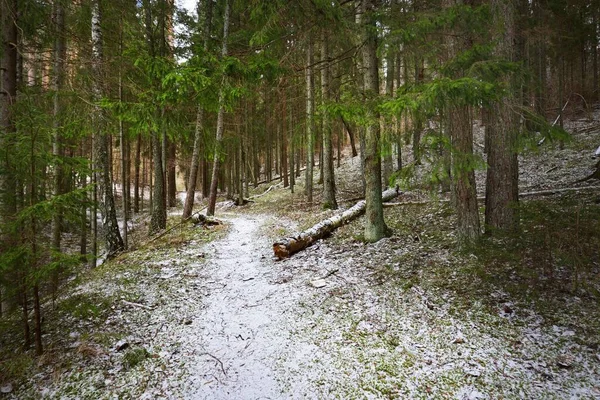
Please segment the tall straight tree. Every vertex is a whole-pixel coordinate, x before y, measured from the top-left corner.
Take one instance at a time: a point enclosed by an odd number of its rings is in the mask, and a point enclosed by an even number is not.
[[[364,235],[365,240],[369,242],[376,242],[385,236],[388,230],[383,217],[382,190],[381,161],[379,144],[380,138],[379,113],[375,111],[373,104],[368,105],[368,117],[369,121],[365,133],[365,142],[364,171],[365,179],[366,221]],[[374,0],[362,0],[361,7],[362,14],[361,19],[361,27],[364,40],[362,51],[362,57],[364,72],[364,89],[367,102],[374,100],[379,94],[379,86],[377,50],[377,35]]]
[[[166,216],[165,177],[163,165],[163,157],[160,127],[164,118],[164,109],[157,105],[155,112],[155,117],[158,122],[151,130],[151,141],[153,172],[154,181],[152,189],[153,193],[151,197],[151,218],[149,232],[151,234],[163,229],[166,227]],[[144,0],[143,4],[145,17],[145,24],[149,56],[152,63],[157,62],[157,56],[161,56],[164,54],[157,54],[156,37],[154,30],[151,0]],[[164,29],[158,31],[162,34],[159,45],[159,50],[163,50],[166,46],[165,44]],[[155,88],[160,93],[161,86],[161,82],[155,82],[162,77],[153,76]],[[167,0],[161,0],[162,3]]]
[[[18,37],[17,20],[17,0],[1,0],[0,5],[0,15],[2,26],[2,45],[0,63],[0,150],[3,154],[1,158],[3,164],[0,168],[3,172],[0,176],[0,199],[3,210],[2,217],[12,217],[16,211],[16,203],[15,196],[16,184],[11,172],[10,161],[11,153],[11,137],[15,130],[12,108],[17,98],[17,61],[18,57],[17,50]]]
[[[96,168],[99,172],[98,186],[104,236],[106,242],[107,256],[111,258],[124,249],[124,243],[120,233],[118,225],[110,171],[111,161],[109,155],[109,136],[104,128],[104,116],[101,107],[97,104],[102,97],[103,67],[103,45],[101,12],[99,0],[92,0],[91,4],[92,54],[93,86],[92,90],[95,102],[93,123],[94,127]]]
[[[452,147],[451,158],[451,182],[453,203],[457,213],[457,236],[462,244],[474,243],[480,237],[480,226],[475,177],[474,170],[470,161],[473,157],[473,134],[470,105],[461,104],[449,104],[446,108],[445,113],[446,123]],[[448,53],[451,60],[458,57],[471,46],[469,32],[451,31],[447,36]],[[469,1],[457,0],[444,0],[447,8],[464,5]],[[462,70],[453,71],[452,78],[460,78],[465,75]]]
[[[207,211],[207,215],[212,216],[215,211],[220,163],[220,153],[223,141],[225,108],[225,93],[226,75],[223,75],[219,92],[219,107],[217,119],[216,139],[210,192]],[[230,0],[225,0],[225,7],[223,27],[223,33],[221,57],[224,58],[228,55],[228,48],[227,44],[229,32],[230,4]]]
[[[314,154],[314,138],[315,134],[314,111],[314,66],[313,45],[310,37],[311,33],[309,33],[308,43],[306,53],[306,89],[306,133],[307,159],[306,172],[305,195],[306,193],[308,203],[312,203],[313,199],[313,176]]]
[[[197,108],[192,158],[190,162],[190,167],[187,185],[186,199],[184,205],[182,217],[184,220],[190,217],[194,206],[195,194],[197,180],[200,163],[201,151],[203,136],[203,132],[205,121],[205,111],[203,105],[199,104]],[[203,35],[203,48],[204,52],[208,52],[209,41],[212,23],[212,15],[213,1],[204,1],[205,8],[204,17],[204,27],[202,31]],[[202,21],[200,10],[198,6],[198,21]]]
[[[331,122],[325,110],[325,106],[329,100],[330,94],[330,67],[328,37],[325,27],[322,32],[321,45],[321,59],[322,63],[321,70],[321,81],[323,113],[322,119],[323,129],[323,184],[323,204],[324,208],[337,209],[338,207],[335,194],[335,182],[333,160],[333,150],[331,126]]]
[[[518,179],[517,138],[519,123],[517,115],[512,108],[518,104],[516,97],[517,89],[513,77],[509,75],[504,80],[506,91],[505,99],[492,104],[489,111],[489,122],[486,128],[487,139],[489,145],[487,162],[489,166],[486,179],[485,218],[486,229],[488,233],[497,230],[511,231],[518,229]],[[491,5],[493,16],[493,27],[496,38],[496,57],[508,61],[516,61],[516,51],[515,47],[516,39],[515,0],[492,0]]]
[[[54,47],[53,96],[53,155],[56,161],[55,168],[55,194],[60,195],[65,191],[63,166],[62,165],[62,158],[64,154],[61,131],[61,102],[60,93],[63,88],[65,73],[66,44],[65,27],[65,8],[62,1],[58,0],[54,4],[55,37]],[[61,239],[61,225],[62,223],[61,212],[56,212],[53,218],[52,233],[52,245],[56,251],[60,251]]]

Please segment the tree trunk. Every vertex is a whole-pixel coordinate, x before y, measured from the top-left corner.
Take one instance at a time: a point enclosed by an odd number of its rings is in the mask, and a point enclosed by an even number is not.
[[[193,150],[187,186],[186,198],[182,216],[183,221],[187,219],[191,216],[195,199],[195,192],[197,180],[197,175],[200,163],[200,154],[202,142],[202,129],[204,118],[204,109],[200,106],[197,107],[194,141]]]
[[[336,190],[335,183],[333,157],[333,151],[331,123],[326,111],[323,111],[323,130],[322,134],[323,138],[323,162],[322,166],[323,174],[323,207],[327,209],[337,209],[338,207],[335,194]],[[321,52],[321,60],[322,62],[321,71],[322,106],[324,110],[330,97],[329,54],[327,31],[323,30],[321,42],[322,47]]]
[[[306,53],[307,52],[306,85],[306,136],[307,140],[306,144],[307,158],[307,163],[305,185],[305,192],[309,205],[313,200],[313,177],[314,155],[314,138],[315,134],[314,111],[314,91],[313,44],[309,37]]]
[[[10,218],[14,216],[17,210],[16,197],[16,186],[15,177],[7,172],[13,170],[10,164],[12,144],[11,134],[15,131],[15,127],[12,107],[15,103],[17,98],[17,61],[18,57],[17,50],[18,37],[17,20],[17,0],[1,0],[0,5],[0,12],[2,35],[2,45],[0,61],[0,152],[4,153],[1,158],[5,162],[0,168],[5,170],[0,177],[1,190],[0,205],[3,216]]]
[[[288,172],[287,137],[286,131],[287,127],[287,115],[286,92],[284,87],[280,92],[281,106],[281,120],[279,124],[281,131],[280,147],[281,165],[280,169],[283,180],[284,188],[289,186]]]
[[[64,154],[62,141],[61,128],[61,114],[62,106],[60,97],[60,93],[64,84],[66,49],[65,24],[65,12],[64,7],[61,1],[54,1],[54,13],[55,31],[54,52],[53,98],[53,155],[55,158],[55,175],[54,179],[55,187],[55,195],[62,195],[65,191],[63,161]],[[62,218],[62,213],[60,209],[57,209],[53,217],[52,226],[52,247],[56,252],[60,252],[61,242]],[[57,284],[58,275],[53,276],[54,286]]]
[[[366,242],[375,242],[381,239],[389,232],[383,218],[382,193],[380,145],[379,113],[373,109],[368,109],[369,118],[372,122],[366,127],[365,140],[365,155],[364,159],[365,167],[364,175],[365,179],[366,221],[364,234]],[[375,99],[379,94],[379,85],[377,51],[376,22],[373,14],[375,10],[373,0],[363,0],[362,4],[363,32],[365,39],[365,43],[362,50],[364,73],[364,84],[365,94],[368,99]]]
[[[142,163],[141,154],[141,134],[138,134],[136,142],[136,151],[134,169],[134,213],[140,213],[140,168]]]
[[[128,249],[128,221],[129,217],[128,212],[128,185],[129,175],[127,157],[127,148],[124,122],[121,117],[119,120],[119,137],[121,157],[120,163],[121,165],[121,175],[123,219],[123,243],[124,249]],[[119,102],[123,103],[123,78],[121,69],[119,65],[119,79],[118,84],[119,98]],[[119,50],[121,57],[123,54],[123,42],[122,21],[121,21],[119,33]]]
[[[385,140],[382,141],[382,146],[385,146],[382,152],[383,153],[382,174],[382,183],[383,187],[387,187],[393,172],[393,151],[392,147],[395,142],[395,133],[393,127],[393,123],[387,118],[382,118],[381,121],[385,134]],[[395,56],[392,52],[392,50],[388,48],[387,65],[385,80],[385,93],[387,97],[392,98],[394,93],[393,86],[395,71]]]
[[[494,103],[490,108],[490,121],[487,129],[489,138],[488,169],[486,182],[485,221],[487,232],[491,233],[495,230],[513,231],[517,229],[519,224],[518,203],[518,163],[516,149],[516,145],[518,129],[518,118],[512,107],[518,103],[515,98],[515,85],[512,77],[507,77],[506,81],[509,92],[501,102]],[[515,25],[514,6],[510,0],[493,0],[491,4],[494,16],[494,26],[503,27],[503,32],[497,32],[497,42],[496,55],[500,58],[510,61],[514,61]]]
[[[475,178],[474,170],[470,167],[471,163],[467,162],[473,157],[473,134],[469,108],[465,106],[450,107],[447,121],[453,150],[451,158],[452,168],[452,187],[454,203],[457,214],[457,234],[459,241],[463,244],[472,244],[480,237],[480,227]]]
[[[107,250],[107,257],[111,258],[124,249],[124,244],[118,226],[110,172],[109,145],[109,137],[103,128],[103,112],[99,105],[96,105],[94,111],[95,125],[95,133],[98,140],[96,156],[98,168],[100,172],[100,179],[98,183],[98,187],[100,196],[100,207],[103,220],[104,232]],[[93,84],[93,89],[94,99],[97,103],[102,97],[101,84],[103,77],[102,71],[103,55],[103,49],[100,6],[99,5],[99,0],[92,0],[92,50],[94,79]]]
[[[452,150],[450,154],[452,198],[457,215],[457,236],[461,245],[472,244],[480,237],[480,226],[475,177],[474,170],[470,161],[473,157],[473,132],[470,106],[460,105],[449,105],[446,109],[444,120],[446,124],[451,143]],[[456,58],[464,51],[471,47],[469,33],[458,30],[449,32],[447,42],[450,60]],[[464,4],[463,0],[445,0],[445,8]],[[457,71],[452,78],[459,78],[465,75],[462,71]]]
[[[213,216],[215,211],[217,192],[217,188],[220,163],[220,152],[222,145],[224,129],[225,97],[224,89],[226,77],[225,74],[222,79],[221,86],[219,93],[219,108],[217,120],[216,137],[211,184],[207,213],[208,216]],[[223,58],[227,56],[228,52],[227,42],[228,40],[230,11],[230,0],[225,0],[225,9],[223,27],[223,39],[221,55]]]
[[[162,167],[162,158],[160,133],[156,131],[151,132],[152,154],[152,164],[151,168],[153,172],[153,180],[151,176],[151,217],[149,234],[152,234],[166,228],[166,211],[164,199],[165,199],[164,175]]]
[[[167,170],[167,189],[168,187],[167,202],[169,207],[175,207],[177,204],[176,172],[176,144],[172,140],[168,140],[168,146],[167,153],[168,151]]]
[[[318,223],[312,227],[295,236],[286,238],[278,241],[273,244],[274,255],[280,259],[286,258],[298,252],[311,245],[318,240],[323,238],[329,235],[336,229],[350,222],[365,213],[367,207],[365,200],[361,200],[352,207],[341,213]],[[401,194],[395,189],[389,189],[382,194],[381,202],[389,201]]]
[[[413,114],[413,144],[412,142],[414,165],[421,165],[421,154],[420,145],[422,126],[422,121],[420,115]],[[418,57],[415,61],[415,85],[420,84],[422,80],[421,69],[421,61]]]
[[[352,157],[356,157],[358,154],[355,142],[355,136],[352,130],[352,129],[346,120],[342,117],[341,118],[342,122],[348,134],[349,139],[351,145]]]

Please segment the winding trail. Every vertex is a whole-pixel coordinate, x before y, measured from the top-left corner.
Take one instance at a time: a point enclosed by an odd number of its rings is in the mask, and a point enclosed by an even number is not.
[[[276,377],[275,364],[289,346],[289,327],[291,322],[286,313],[298,294],[290,290],[290,286],[275,283],[272,261],[270,261],[270,244],[258,231],[265,218],[257,216],[239,216],[227,220],[232,226],[227,238],[211,243],[208,251],[211,256],[204,271],[214,289],[205,300],[204,309],[198,320],[201,349],[196,349],[195,365],[188,365],[190,375],[186,397],[192,399],[275,399],[284,397]]]

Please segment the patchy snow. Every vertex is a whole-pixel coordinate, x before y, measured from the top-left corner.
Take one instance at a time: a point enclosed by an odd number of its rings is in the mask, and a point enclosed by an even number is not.
[[[500,283],[489,283],[478,273],[475,256],[456,255],[452,218],[441,204],[418,205],[409,212],[399,206],[385,211],[396,233],[372,245],[359,242],[362,220],[339,229],[333,236],[284,261],[272,260],[272,239],[299,229],[308,221],[296,222],[296,216],[319,219],[332,213],[319,210],[315,205],[282,201],[275,189],[239,214],[231,201],[219,203],[219,213],[227,223],[227,235],[216,240],[222,228],[190,228],[178,237],[172,234],[103,265],[59,297],[56,310],[48,304],[46,355],[39,359],[27,383],[0,382],[5,398],[116,399],[284,399],[291,398],[388,399],[600,399],[600,361],[597,296],[552,291],[548,304],[559,305],[555,310],[543,310],[525,298],[516,298]],[[597,121],[573,121],[577,144],[555,153],[549,148],[522,158],[522,189],[541,189],[557,185],[562,187],[587,174],[588,159],[600,139]],[[359,158],[354,157],[337,169],[341,199],[355,197]]]

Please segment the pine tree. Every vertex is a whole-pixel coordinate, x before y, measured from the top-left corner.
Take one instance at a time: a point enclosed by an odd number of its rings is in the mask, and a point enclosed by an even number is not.
[[[370,122],[366,128],[365,139],[365,153],[364,157],[366,186],[365,187],[366,211],[365,240],[369,242],[375,242],[386,236],[388,229],[383,218],[381,163],[379,142],[380,143],[379,115],[371,106],[367,113]],[[375,8],[373,0],[362,0],[361,9],[363,18],[361,27],[365,41],[362,52],[362,56],[364,71],[364,85],[367,102],[372,101],[379,93],[379,72],[377,54],[377,40],[376,21],[374,15]]]
[[[97,181],[100,201],[100,208],[103,224],[104,237],[106,242],[107,256],[111,258],[124,249],[124,243],[119,230],[117,219],[115,202],[112,187],[112,180],[110,172],[109,144],[109,136],[103,126],[105,122],[103,112],[98,104],[94,107],[95,143],[95,159],[99,177]],[[92,66],[94,75],[93,88],[94,101],[99,102],[102,97],[101,85],[104,78],[103,69],[103,51],[102,20],[99,0],[92,0],[92,21],[91,25],[92,33]]]

